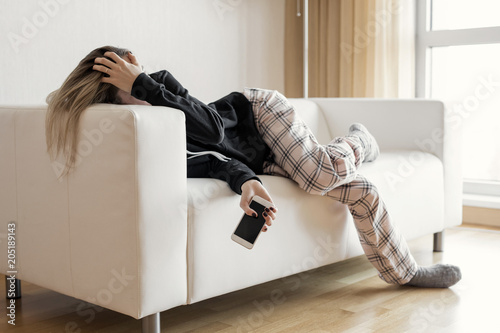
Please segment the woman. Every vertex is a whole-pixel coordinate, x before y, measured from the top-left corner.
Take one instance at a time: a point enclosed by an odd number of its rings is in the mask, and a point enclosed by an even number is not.
[[[258,174],[280,175],[294,180],[301,188],[309,193],[329,196],[347,205],[353,217],[363,249],[383,280],[389,283],[422,287],[436,287],[445,288],[453,285],[461,279],[460,269],[455,266],[438,264],[430,267],[419,267],[411,255],[405,241],[394,227],[376,188],[370,181],[356,173],[361,163],[375,160],[379,153],[378,144],[362,124],[352,124],[348,136],[335,139],[327,145],[320,145],[308,128],[296,114],[292,105],[279,92],[260,89],[246,89],[241,93],[235,92],[207,105],[189,95],[188,91],[166,70],[147,75],[143,72],[135,56],[129,50],[108,46],[96,49],[84,58],[59,89],[50,95],[46,126],[48,150],[54,157],[61,153],[67,159],[66,172],[70,171],[75,162],[78,124],[81,113],[89,106],[96,103],[137,104],[169,106],[183,111],[186,117],[188,177],[208,177],[221,179],[227,182],[233,191],[241,195],[240,206],[248,216],[257,214],[248,206],[254,194],[272,202],[272,198],[258,178]],[[276,217],[278,209],[271,209],[263,213],[266,220],[265,232]]]

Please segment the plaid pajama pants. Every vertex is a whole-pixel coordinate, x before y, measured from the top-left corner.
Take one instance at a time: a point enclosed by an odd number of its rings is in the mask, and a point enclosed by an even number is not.
[[[348,206],[353,218],[363,250],[384,281],[394,284],[404,284],[410,281],[417,271],[417,265],[405,241],[393,224],[385,206],[375,186],[363,176],[356,173],[364,158],[364,149],[356,136],[336,138],[327,145],[320,145],[308,127],[299,117],[290,103],[283,95],[276,91],[246,88],[243,93],[252,104],[256,126],[260,134],[271,150],[271,159],[264,164],[264,174],[284,176],[293,180],[308,193],[328,196]]]

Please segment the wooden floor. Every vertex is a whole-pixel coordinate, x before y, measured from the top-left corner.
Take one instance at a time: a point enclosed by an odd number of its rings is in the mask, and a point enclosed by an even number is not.
[[[374,269],[363,256],[318,269],[312,272],[274,281],[188,306],[183,306],[161,313],[162,332],[316,332],[343,332],[354,333],[377,332],[462,332],[467,333],[500,332],[500,230],[485,230],[460,227],[445,231],[445,253],[432,253],[432,235],[410,242],[410,247],[419,264],[424,265],[440,262],[457,264],[462,268],[463,280],[451,289],[420,289],[387,285],[378,278]],[[141,332],[140,321],[108,310],[97,309],[81,301],[46,290],[24,282],[22,299],[17,303],[15,328],[7,323],[5,312],[6,300],[1,300],[0,332]]]

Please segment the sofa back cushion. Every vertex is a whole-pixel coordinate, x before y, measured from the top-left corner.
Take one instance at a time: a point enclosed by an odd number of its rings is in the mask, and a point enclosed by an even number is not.
[[[332,137],[325,118],[321,110],[318,105],[314,102],[309,100],[303,99],[290,99],[291,104],[292,103],[300,117],[309,127],[317,139],[319,143],[323,144],[327,144],[333,139]]]

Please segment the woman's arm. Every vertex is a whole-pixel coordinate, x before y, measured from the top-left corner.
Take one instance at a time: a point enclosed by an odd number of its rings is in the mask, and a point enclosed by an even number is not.
[[[201,157],[206,159],[206,161],[192,165],[188,165],[188,177],[197,178],[203,178],[207,177],[219,179],[227,182],[232,190],[236,193],[241,194],[240,206],[247,215],[252,215],[257,213],[249,206],[253,196],[257,195],[270,202],[273,202],[271,197],[262,184],[260,180],[250,168],[240,161],[233,159],[227,162],[221,161],[212,156]],[[269,227],[276,216],[277,210],[275,207],[274,210],[265,211],[264,217]],[[264,226],[263,231],[268,229]]]
[[[150,76],[144,73],[140,74],[133,83],[132,92],[132,96],[138,99],[147,101],[153,105],[158,105],[176,108],[183,111],[186,117],[186,122],[187,136],[199,142],[207,144],[218,144],[223,140],[224,134],[224,127],[222,119],[216,110],[199,101],[195,98],[189,95],[187,90],[180,85],[175,87],[169,78],[172,77],[167,71],[162,71],[162,75]],[[166,88],[164,82],[168,83],[170,90]],[[176,91],[182,94],[175,94],[171,91]]]
[[[240,205],[241,209],[249,216],[254,216],[256,213],[250,206],[253,196],[257,195],[272,203],[273,201],[270,195],[254,172],[243,163],[235,159],[231,159],[229,162],[215,161],[213,168],[210,173],[211,176],[226,181],[235,192],[241,194]],[[275,218],[277,211],[275,207],[273,211],[269,209],[263,213],[267,226],[271,226],[272,222]],[[263,226],[263,231],[267,231],[267,227]]]
[[[225,181],[233,191],[238,194],[242,194],[242,186],[247,180],[254,179],[260,181],[256,174],[248,166],[237,159],[233,158],[228,161],[222,161],[212,156],[210,156],[207,164],[202,172],[199,176],[219,179]],[[190,175],[190,167],[188,167],[188,178]]]
[[[216,110],[199,101],[190,95],[186,89],[166,71],[159,72],[152,77],[143,72],[136,58],[132,54],[128,54],[128,58],[124,60],[113,52],[106,52],[105,56],[110,58],[114,61],[104,58],[96,58],[95,61],[94,69],[110,76],[103,77],[102,82],[109,83],[130,94],[135,98],[146,101],[153,105],[172,107],[183,111],[186,117],[186,124],[187,136],[194,140],[207,144],[218,144],[224,139],[224,127],[222,119]]]

